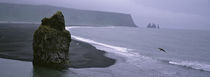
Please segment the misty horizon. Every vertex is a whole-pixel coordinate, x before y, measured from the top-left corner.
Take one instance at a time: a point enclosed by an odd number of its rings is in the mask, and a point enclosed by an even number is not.
[[[93,0],[83,1],[79,0],[75,1],[70,1],[66,0],[60,1],[53,0],[49,2],[48,0],[44,0],[42,1],[38,0],[34,1],[20,0],[16,1],[10,0],[1,0],[0,2],[9,3],[36,5],[46,5],[60,7],[68,8],[72,8],[84,10],[104,11],[109,12],[123,13],[127,14],[131,14],[132,17],[136,25],[140,27],[146,27],[148,23],[152,23],[159,24],[161,28],[168,28],[189,29],[205,29],[209,30],[210,22],[208,22],[210,16],[208,15],[210,11],[208,9],[209,4],[208,6],[209,1],[207,0],[198,1],[194,0],[190,1],[169,1],[163,0],[159,1],[149,0],[150,1],[142,0],[136,0],[128,1],[130,0],[125,0],[119,1],[121,0],[113,1],[110,0],[106,1],[97,1]]]

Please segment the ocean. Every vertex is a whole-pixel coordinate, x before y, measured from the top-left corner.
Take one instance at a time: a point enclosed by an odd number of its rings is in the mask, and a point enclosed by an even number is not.
[[[134,66],[137,68],[145,70],[151,70],[146,73],[157,73],[157,75],[169,77],[169,76],[176,77],[198,77],[198,76],[202,77],[206,77],[210,76],[210,40],[210,31],[195,30],[167,29],[153,29],[141,28],[119,27],[96,28],[87,27],[85,28],[79,27],[75,28],[71,28],[69,29],[72,33],[74,38],[87,42],[94,44],[102,46],[116,50],[116,51],[109,53],[113,53],[121,56],[125,58],[126,59],[125,63],[132,64],[129,66]],[[162,48],[167,51],[166,52],[166,53],[159,50],[158,48]],[[104,49],[106,51],[110,51],[105,49]]]
[[[72,33],[72,38],[81,41],[86,42],[94,46],[98,49],[103,50],[107,52],[106,56],[110,57],[118,61],[113,65],[105,68],[83,68],[79,69],[75,68],[70,68],[67,70],[63,71],[41,68],[34,70],[31,62],[20,61],[0,58],[0,76],[5,77],[44,77],[49,76],[54,77],[58,76],[59,77],[209,77],[210,75],[210,31],[198,30],[171,29],[150,29],[146,28],[124,27],[82,27],[76,26],[78,27],[65,27]],[[162,48],[167,52],[162,52],[157,48]]]

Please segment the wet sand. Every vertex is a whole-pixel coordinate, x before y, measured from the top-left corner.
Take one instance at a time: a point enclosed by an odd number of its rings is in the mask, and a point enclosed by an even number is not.
[[[33,59],[32,41],[33,37],[33,33],[37,27],[40,25],[36,24],[18,24],[0,23],[0,58],[4,58],[17,60],[28,61],[32,61]],[[69,59],[70,59],[72,69],[73,68],[80,68],[99,67],[107,67],[112,65],[117,61],[113,59],[106,56],[105,57],[106,52],[101,50],[96,49],[95,47],[87,43],[79,41],[72,39],[72,41],[70,45],[69,55],[70,55]]]

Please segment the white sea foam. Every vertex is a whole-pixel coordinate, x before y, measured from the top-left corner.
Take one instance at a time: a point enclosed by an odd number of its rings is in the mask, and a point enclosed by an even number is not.
[[[123,47],[115,46],[111,45],[98,42],[97,42],[93,40],[87,39],[77,36],[72,35],[72,38],[78,40],[89,43],[95,46],[97,49],[104,50],[107,52],[113,53],[118,55],[121,56],[126,57],[127,60],[125,61],[127,62],[134,65],[138,67],[142,67],[142,64],[145,63],[150,63],[156,61],[149,57],[141,55],[138,53],[131,51],[134,49],[131,49]]]
[[[118,50],[116,51],[121,53],[118,53],[122,55],[126,55],[129,56],[127,55],[133,56],[137,54],[135,53],[129,53],[127,52],[133,49],[129,49],[124,47],[115,46],[102,43],[94,41],[94,40],[87,39],[77,36],[72,35],[72,38],[78,40],[89,43],[95,45],[99,45],[102,46],[116,50]],[[96,47],[97,47],[98,46],[96,46]]]
[[[191,68],[199,70],[208,71],[210,71],[210,65],[205,63],[198,62],[186,61],[179,61],[181,62],[177,61],[169,61],[170,64],[178,65]]]
[[[104,50],[108,52],[107,49],[111,49],[116,51],[111,51],[111,53],[120,54],[120,55],[129,56],[136,56],[139,54],[134,52],[128,52],[133,50],[134,49],[124,48],[126,47],[115,46],[107,44],[106,44],[99,42],[89,39],[83,38],[78,36],[72,35],[71,37],[74,39],[89,43],[95,46],[97,49]],[[87,27],[82,27],[78,26],[74,27],[75,26],[71,27],[66,27],[67,31],[68,30],[72,28],[89,28]],[[109,28],[114,28],[112,27],[106,27]]]

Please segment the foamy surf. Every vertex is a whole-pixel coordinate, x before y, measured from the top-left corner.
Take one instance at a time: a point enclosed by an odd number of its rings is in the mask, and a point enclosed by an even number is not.
[[[107,51],[108,52],[112,53],[126,57],[127,57],[128,60],[126,61],[133,64],[139,67],[143,67],[141,65],[144,63],[152,63],[158,61],[154,59],[146,56],[141,55],[138,53],[132,52],[133,49],[131,49],[123,47],[115,46],[107,44],[102,43],[92,40],[84,38],[77,36],[72,35],[72,38],[77,40],[89,43],[93,45],[98,49]],[[197,70],[210,71],[210,65],[202,63],[197,62],[183,61],[177,62],[179,61],[169,61],[168,63],[170,64],[182,66],[187,67],[189,67]],[[109,49],[115,50],[113,51],[109,51]]]
[[[132,49],[129,49],[124,47],[114,46],[113,45],[104,44],[104,43],[97,42],[93,40],[87,39],[77,36],[72,35],[72,37],[73,39],[80,40],[80,41],[87,42],[87,43],[93,44],[93,45],[100,45],[100,46],[103,46],[108,48],[110,48],[127,54],[126,55],[128,55],[128,51],[132,50]],[[131,54],[130,52],[129,55],[132,56],[132,55],[136,55],[136,53],[133,53]],[[123,55],[123,54],[122,55]],[[124,55],[125,55],[125,54]]]
[[[181,62],[175,61],[169,61],[170,64],[182,66],[187,67],[198,70],[207,71],[209,71],[210,73],[210,65],[208,64],[203,63],[199,62],[185,61],[179,61]]]
[[[107,48],[112,49],[118,51],[116,52],[110,52],[113,53],[118,54],[126,56],[134,56],[138,55],[138,53],[130,52],[128,52],[134,49],[131,49],[123,47],[115,46],[107,44],[106,44],[99,42],[93,40],[80,37],[79,36],[71,35],[72,38],[76,40],[82,41],[88,43],[89,43],[95,46],[97,49],[104,50],[105,50],[106,52]],[[90,27],[82,27],[78,26],[74,27],[75,26],[71,27],[66,27],[67,30],[74,28],[92,28]],[[103,48],[99,46],[107,47],[105,48]],[[108,50],[107,52],[109,52]]]
[[[144,63],[154,63],[152,62],[157,61],[149,57],[138,54],[140,53],[132,52],[133,49],[131,49],[123,47],[115,46],[111,45],[98,42],[97,42],[93,40],[87,39],[77,36],[72,35],[72,38],[77,40],[89,43],[95,46],[97,49],[104,50],[107,52],[113,53],[120,56],[125,57],[126,57],[127,60],[125,61],[127,62],[138,67],[142,67],[141,65]]]
[[[78,36],[72,35],[72,37],[73,39],[89,43],[96,47],[97,49],[106,51],[107,52],[113,53],[119,55],[123,57],[125,57],[126,61],[126,63],[134,65],[140,68],[141,69],[161,69],[165,67],[171,67],[169,66],[162,66],[160,62],[162,62],[162,59],[155,58],[147,56],[141,55],[141,54],[136,52],[137,50],[132,49],[124,47],[117,46],[106,44],[101,42],[97,42],[97,41],[85,38]],[[173,61],[168,60],[166,63],[168,64],[168,63],[173,65],[177,65],[181,67],[182,66],[189,68],[191,68],[197,70],[208,71],[209,73],[210,69],[210,65],[208,64],[196,62],[183,61],[179,60],[174,60],[176,61],[172,60]],[[73,27],[66,27],[68,30],[72,28]],[[158,66],[160,67],[153,66],[154,64]],[[166,71],[162,71],[163,74],[165,74],[164,72]],[[79,28],[83,28],[81,27],[76,27]],[[138,51],[140,51],[139,49]],[[163,63],[165,64],[165,62]],[[159,71],[160,73],[160,70]]]

